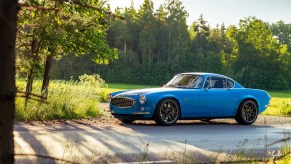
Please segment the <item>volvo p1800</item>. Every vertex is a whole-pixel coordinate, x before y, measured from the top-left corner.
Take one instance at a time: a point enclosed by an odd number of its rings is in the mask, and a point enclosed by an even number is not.
[[[110,103],[110,111],[114,117],[125,123],[131,123],[136,120],[154,120],[157,124],[166,126],[175,124],[179,120],[191,120],[196,119],[204,121],[208,121],[212,119],[225,118],[233,118],[240,124],[249,125],[255,122],[259,114],[263,112],[269,105],[271,97],[266,91],[257,89],[245,88],[234,80],[224,75],[209,73],[200,73],[194,72],[192,73],[183,73],[175,75],[167,84],[160,88],[155,88],[132,90],[128,90],[116,92],[107,95],[107,98]]]

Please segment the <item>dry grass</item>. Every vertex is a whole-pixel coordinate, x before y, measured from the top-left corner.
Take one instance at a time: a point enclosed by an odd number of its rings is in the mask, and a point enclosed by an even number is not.
[[[81,84],[77,82],[71,81],[51,81],[49,86],[48,103],[41,103],[34,100],[30,100],[25,108],[25,99],[20,97],[16,97],[16,120],[22,121],[25,120],[42,120],[63,119],[86,118],[90,118],[99,117],[100,113],[98,107],[101,95],[100,88],[95,87],[87,84]],[[35,81],[33,87],[33,92],[39,94],[41,89],[41,81]],[[17,89],[23,91],[25,90],[25,81],[17,80]]]

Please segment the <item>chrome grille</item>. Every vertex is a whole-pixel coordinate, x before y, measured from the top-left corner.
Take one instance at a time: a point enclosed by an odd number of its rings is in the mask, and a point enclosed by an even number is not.
[[[111,101],[112,105],[117,106],[121,108],[128,108],[133,106],[135,102],[136,101],[130,98],[120,97],[114,97],[116,98],[112,98]]]

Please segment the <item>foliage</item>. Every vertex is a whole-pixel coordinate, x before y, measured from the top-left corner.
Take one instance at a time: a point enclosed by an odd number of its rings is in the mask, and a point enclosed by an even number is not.
[[[22,121],[25,120],[41,120],[62,119],[85,118],[99,117],[100,115],[98,107],[99,101],[101,97],[101,93],[98,87],[80,83],[75,81],[52,81],[50,87],[47,103],[42,103],[32,100],[28,102],[27,108],[25,108],[25,99],[17,96],[16,103],[16,120]],[[41,81],[36,81],[33,86],[35,91],[36,92],[40,93],[41,89]],[[25,81],[21,80],[17,80],[17,88],[22,91],[25,87]]]
[[[290,36],[291,30],[291,24],[286,24],[286,23],[282,21],[278,21],[278,22],[271,24],[270,27],[275,38],[277,38],[280,43],[282,44],[286,44],[288,47],[289,56],[288,61],[289,61],[288,68],[288,74],[289,88],[291,85],[291,52],[291,34]]]
[[[86,84],[84,85],[89,84],[89,85],[97,88],[104,87],[102,88],[107,88],[107,84],[105,82],[100,76],[101,75],[96,74],[90,75],[85,74],[80,76],[79,75],[79,79],[81,83],[82,84]]]
[[[235,55],[235,59],[233,65],[233,69],[236,73],[236,77],[241,83],[247,87],[263,88],[274,89],[286,89],[288,85],[287,78],[286,80],[287,72],[288,56],[287,49],[287,45],[282,44],[278,43],[276,39],[274,39],[271,30],[268,29],[265,23],[261,20],[254,18],[250,17],[240,21],[239,28],[234,27],[230,28],[228,32],[230,37],[234,43],[235,46],[233,50]]]
[[[279,90],[291,88],[291,57],[290,52],[291,41],[289,37],[290,31],[290,24],[286,24],[282,21],[270,25],[259,19],[250,17],[241,20],[238,26],[225,27],[224,24],[211,27],[202,15],[197,19],[193,21],[192,25],[188,28],[186,24],[186,19],[188,14],[183,5],[179,0],[168,0],[156,10],[153,9],[153,1],[149,0],[145,0],[137,11],[134,7],[133,1],[130,7],[123,9],[117,8],[114,13],[124,17],[124,20],[114,19],[110,21],[110,27],[107,33],[107,39],[110,45],[119,49],[118,56],[118,60],[110,62],[107,66],[97,65],[93,63],[87,55],[80,57],[69,56],[63,60],[57,62],[53,69],[53,78],[58,79],[69,79],[71,76],[76,77],[85,73],[90,74],[99,73],[107,82],[118,83],[143,84],[156,85],[162,85],[177,73],[184,72],[196,72],[194,71],[221,73],[229,76],[240,82],[243,86],[248,87],[266,89]]]
[[[283,107],[279,109],[282,109],[280,111],[283,115],[287,116],[291,116],[291,103],[289,102],[284,101],[283,103]]]
[[[79,1],[61,1],[49,0],[45,1],[41,0],[24,0],[20,2],[26,6],[19,13],[17,44],[18,59],[17,60],[17,68],[18,76],[23,77],[27,76],[27,83],[26,92],[30,94],[34,77],[43,77],[42,96],[46,98],[50,77],[50,69],[54,59],[60,59],[61,57],[71,53],[77,56],[89,53],[92,61],[101,64],[107,64],[112,60],[117,59],[117,49],[110,47],[106,38],[109,21],[110,12],[107,12],[110,6],[106,6],[103,0]]]
[[[288,98],[284,98],[272,97],[271,101],[270,102],[270,107],[268,107],[266,111],[263,112],[264,115],[281,116],[291,116],[291,97],[289,96]],[[286,96],[288,93],[285,92]]]
[[[106,14],[107,7],[104,7],[104,2],[100,0],[86,1],[82,1],[78,3],[74,1],[52,1],[26,0],[22,2],[28,5],[40,5],[44,10],[34,10],[24,8],[19,14],[19,18],[18,27],[19,25],[18,40],[19,50],[22,50],[20,55],[25,55],[28,50],[36,51],[37,48],[40,55],[44,56],[51,53],[57,58],[61,57],[61,55],[72,52],[76,55],[81,55],[87,53],[95,54],[91,57],[98,63],[107,63],[112,59],[116,59],[116,50],[109,47],[106,38],[106,31],[108,27],[108,22]],[[35,41],[37,45],[33,45]]]

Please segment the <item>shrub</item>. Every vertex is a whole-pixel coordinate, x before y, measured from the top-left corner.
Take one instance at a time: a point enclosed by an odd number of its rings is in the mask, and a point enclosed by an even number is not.
[[[284,116],[291,116],[291,104],[285,101],[283,101],[283,105],[280,111]]]
[[[88,84],[94,87],[100,88],[103,87],[101,88],[106,88],[108,87],[104,80],[99,76],[101,75],[96,74],[90,75],[84,74],[80,76],[79,75],[79,79],[82,85],[83,84]]]

